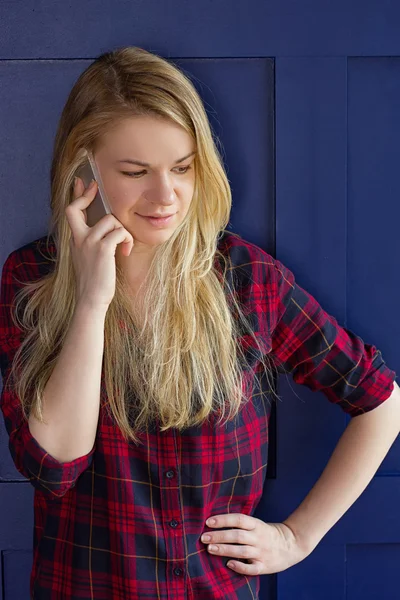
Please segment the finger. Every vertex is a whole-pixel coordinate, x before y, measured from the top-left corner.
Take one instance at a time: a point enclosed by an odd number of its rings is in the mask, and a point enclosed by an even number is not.
[[[113,248],[120,243],[124,244],[123,245],[123,250],[125,247],[125,255],[128,256],[129,255],[134,244],[134,241],[132,236],[125,228],[121,227],[117,227],[104,238],[101,240],[101,244],[105,247]]]
[[[76,240],[86,235],[87,227],[86,216],[83,211],[93,200],[96,194],[97,188],[97,184],[94,180],[94,184],[83,190],[83,193],[77,191],[77,190],[82,189],[83,183],[79,184],[79,182],[76,183],[76,190],[74,192],[77,196],[65,209],[65,214],[72,231],[74,239]]]
[[[240,574],[246,575],[253,576],[261,574],[262,570],[262,564],[258,561],[247,564],[237,560],[233,561],[229,560],[227,563],[227,567]]]
[[[88,186],[85,186],[83,179],[78,176],[76,176],[73,183],[73,195],[75,200],[83,195],[84,195],[85,191],[91,188],[90,181]],[[98,183],[94,180],[96,184]]]
[[[124,236],[121,238],[118,234],[118,243],[122,242],[128,246],[130,251],[134,245],[134,241],[133,237],[115,216],[111,214],[107,214],[100,219],[96,225],[92,227],[87,237],[92,242],[105,242],[109,239],[114,239],[109,237],[110,233],[116,231],[123,232]]]
[[[83,181],[78,176],[75,181],[74,188],[74,202],[78,203],[86,208],[86,206],[90,204],[97,191],[98,187],[97,181],[93,178],[86,188]],[[81,199],[81,202],[78,201]]]
[[[231,543],[252,545],[256,545],[257,541],[254,533],[247,530],[241,529],[236,529],[227,530],[219,531],[215,531],[207,532],[201,536],[201,541],[205,543]],[[206,535],[210,539],[203,539]]]
[[[76,176],[73,183],[73,193],[74,199],[78,198],[79,197],[83,194],[85,187],[83,181],[80,177]]]
[[[245,545],[225,544],[220,544],[216,545],[208,545],[208,551],[212,554],[223,556],[227,556],[231,557],[244,559],[259,558],[259,551],[256,547],[252,546]],[[215,546],[215,550],[211,549]]]
[[[221,527],[237,527],[249,530],[253,530],[256,526],[259,519],[243,513],[228,513],[221,515],[213,515],[207,519],[206,524],[210,527],[216,528]],[[211,520],[216,521],[212,524]]]

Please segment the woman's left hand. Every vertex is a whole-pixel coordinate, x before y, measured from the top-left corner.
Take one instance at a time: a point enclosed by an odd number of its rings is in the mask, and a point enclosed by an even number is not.
[[[257,518],[241,513],[230,513],[219,515],[211,515],[205,524],[214,529],[221,527],[232,527],[233,529],[218,531],[206,531],[201,537],[201,541],[210,544],[216,544],[218,549],[213,552],[208,544],[208,551],[214,555],[232,557],[233,561],[229,560],[227,565],[238,573],[248,575],[258,575],[276,573],[284,570],[300,562],[309,555],[310,551],[302,546],[292,530],[283,523],[267,523]],[[211,539],[207,541],[203,539],[203,535],[209,535]],[[214,525],[207,522],[212,518],[216,520]],[[248,563],[240,561],[248,559]]]

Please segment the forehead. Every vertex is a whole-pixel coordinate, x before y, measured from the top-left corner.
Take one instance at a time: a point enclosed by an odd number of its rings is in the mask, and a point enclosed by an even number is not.
[[[153,155],[156,154],[161,156],[165,153],[173,152],[175,158],[182,156],[196,149],[196,143],[183,127],[167,119],[156,118],[152,116],[135,116],[118,122],[102,135],[99,141],[99,146],[105,146],[112,151],[140,150],[144,153],[149,152]],[[140,157],[145,161],[145,156]]]

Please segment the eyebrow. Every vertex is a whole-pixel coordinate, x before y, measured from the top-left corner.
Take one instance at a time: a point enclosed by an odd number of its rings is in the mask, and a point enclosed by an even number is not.
[[[150,167],[152,166],[148,163],[132,159],[126,158],[128,159],[122,159],[115,162],[118,163],[128,163],[146,167]],[[174,164],[178,164],[182,162],[188,158],[196,154],[197,152],[198,151],[194,151],[180,159],[176,160]]]

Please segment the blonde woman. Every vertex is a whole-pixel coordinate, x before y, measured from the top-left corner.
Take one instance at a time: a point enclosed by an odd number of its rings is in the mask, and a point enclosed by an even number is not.
[[[226,230],[231,210],[231,190],[200,98],[188,77],[172,63],[139,47],[126,47],[101,55],[78,77],[64,108],[56,135],[51,172],[51,221],[48,235],[11,252],[3,267],[1,287],[0,355],[4,386],[1,401],[12,457],[17,469],[34,485],[34,550],[30,596],[37,599],[243,599],[259,597],[260,575],[282,571],[303,560],[366,486],[394,439],[400,416],[396,374],[386,366],[379,351],[336,323],[296,281],[291,271],[259,247]],[[296,381],[323,393],[354,418],[349,426],[366,427],[365,419],[379,414],[381,437],[374,439],[374,451],[354,455],[353,437],[339,443],[348,460],[332,463],[304,504],[283,523],[267,523],[252,516],[262,496],[267,465],[269,424],[276,372],[291,372]],[[97,182],[85,189],[82,179],[73,179],[91,151],[97,164],[112,211],[89,228],[85,211],[96,196]],[[362,476],[351,481],[343,463],[350,469],[356,461]],[[340,488],[342,503],[331,503],[333,487]]]

